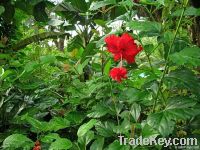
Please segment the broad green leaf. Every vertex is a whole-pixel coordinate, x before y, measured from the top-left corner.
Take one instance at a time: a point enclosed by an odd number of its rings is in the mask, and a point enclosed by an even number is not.
[[[128,145],[120,145],[120,144],[119,140],[115,140],[114,142],[109,145],[107,150],[130,150],[130,146]]]
[[[161,24],[157,22],[143,21],[132,21],[128,23],[127,26],[131,28],[133,30],[141,31],[146,32],[160,32],[161,30]]]
[[[48,124],[49,128],[48,130],[52,131],[56,131],[62,129],[63,129],[70,126],[70,122],[66,119],[61,117],[54,117],[54,118],[50,120]]]
[[[24,68],[26,72],[30,72],[38,68],[39,66],[40,65],[36,62],[34,61],[30,61],[32,62],[27,63]]]
[[[111,66],[111,59],[109,59],[106,64],[104,68],[104,74],[108,76],[109,74],[109,73]]]
[[[103,150],[104,140],[104,138],[102,137],[98,137],[92,144],[90,147],[90,150]]]
[[[148,116],[147,121],[148,124],[153,128],[158,131],[159,131],[160,134],[165,137],[172,133],[174,129],[175,123],[176,122],[172,121],[170,116],[164,112],[160,112],[158,113],[152,114]]]
[[[84,112],[80,112],[79,110],[79,112],[75,111],[73,112],[71,112],[66,115],[66,117],[70,122],[70,123],[74,124],[78,124],[77,125],[81,123],[85,118],[85,116]]]
[[[42,137],[41,141],[45,143],[52,143],[55,139],[59,139],[60,138],[58,134],[56,133],[50,133],[48,134],[43,137]]]
[[[194,100],[190,98],[184,97],[174,97],[169,100],[167,105],[165,109],[163,111],[152,114],[148,116],[147,121],[148,125],[149,125],[156,130],[163,136],[167,136],[172,133],[175,125],[175,121],[179,119],[188,119],[197,115],[198,114],[199,114],[198,110],[195,106],[197,102]]]
[[[21,149],[26,150],[32,148],[34,145],[33,141],[28,138],[24,135],[20,134],[13,134],[9,136],[3,141],[3,148],[8,149],[6,148],[11,149],[23,148]]]
[[[100,8],[105,6],[110,5],[116,4],[116,0],[103,0],[105,1],[100,1],[92,2],[91,6],[90,6],[89,10],[93,10],[91,11],[96,10]]]
[[[200,48],[196,47],[192,47],[190,48],[185,48],[181,51],[176,53],[174,53],[171,55],[170,56],[170,60],[174,63],[178,65],[187,65],[196,67],[200,65]]]
[[[139,105],[136,103],[134,103],[131,107],[130,113],[134,119],[135,121],[136,123],[137,121],[140,116],[141,109],[140,105]]]
[[[200,16],[200,8],[188,7],[187,7],[184,14],[186,16]],[[181,16],[181,14],[183,10],[183,8],[179,9],[172,13],[172,16]]]
[[[72,142],[69,140],[65,138],[59,138],[57,139],[56,140],[56,141],[52,143],[51,144],[49,148],[49,150],[67,150],[71,148],[72,146]]]
[[[187,89],[198,96],[200,96],[200,92],[199,94],[200,88],[200,84],[198,79],[192,71],[188,69],[182,68],[169,72],[171,73],[165,77],[166,78],[164,79],[168,81],[167,85],[168,84],[172,87],[174,87],[182,89]]]
[[[106,23],[108,23],[104,20],[100,19],[95,19],[94,22],[98,25],[104,27],[106,27]]]
[[[114,134],[113,130],[115,126],[114,123],[106,121],[107,122],[101,123],[103,122],[99,122],[95,124],[95,129],[97,130],[98,134],[103,136],[104,137],[110,137],[114,135]]]
[[[81,149],[85,149],[83,148],[90,143],[94,138],[94,132],[92,131],[88,131],[84,136],[78,137],[78,143],[80,143],[81,147]]]
[[[97,120],[95,119],[91,119],[90,121],[80,126],[77,133],[78,137],[84,136],[97,122]]]
[[[12,70],[5,70],[7,71],[4,70],[1,75],[0,77],[2,80],[5,79],[14,73]]]
[[[150,137],[154,138],[158,136],[159,135],[158,131],[157,131],[147,124],[146,123],[142,129],[142,137],[147,138],[152,138]]]
[[[40,62],[41,64],[45,64],[52,63],[56,61],[56,57],[53,55],[47,55],[45,56],[41,56],[40,58]]]
[[[83,72],[83,68],[82,64],[78,64],[76,67],[76,69],[79,75],[80,73],[80,76]]]
[[[26,114],[27,115],[22,116],[22,118],[21,119],[26,121],[32,126],[34,131],[36,132],[40,132],[48,130],[48,123],[46,122],[42,122],[36,119],[31,117]]]
[[[169,114],[172,119],[189,119],[191,117],[196,115],[200,113],[199,111],[198,113],[198,108],[195,107],[197,103],[194,99],[186,97],[174,97],[169,100],[167,105],[165,109],[165,113]]]
[[[5,10],[6,9],[2,6],[0,6],[0,16]]]
[[[99,118],[105,115],[110,112],[109,108],[105,105],[107,104],[99,103],[95,105],[92,107],[92,110],[87,116],[91,118]]]

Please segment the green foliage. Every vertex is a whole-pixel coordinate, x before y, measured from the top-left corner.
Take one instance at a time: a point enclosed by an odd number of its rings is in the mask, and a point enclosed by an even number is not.
[[[3,148],[6,149],[12,149],[23,148],[23,150],[30,149],[34,145],[32,140],[31,140],[24,135],[20,134],[13,134],[9,136],[4,140],[3,144]]]

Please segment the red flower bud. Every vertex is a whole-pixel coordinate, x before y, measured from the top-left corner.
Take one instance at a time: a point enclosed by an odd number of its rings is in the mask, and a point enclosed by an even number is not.
[[[120,83],[122,80],[123,79],[127,79],[127,72],[126,68],[122,67],[118,68],[113,68],[110,72],[110,74],[111,78],[115,80]]]
[[[41,146],[39,141],[37,140],[35,143],[34,148],[33,146],[33,150],[41,150]]]

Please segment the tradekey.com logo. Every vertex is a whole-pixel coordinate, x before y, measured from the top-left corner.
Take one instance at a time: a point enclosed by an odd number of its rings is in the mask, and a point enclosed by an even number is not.
[[[186,148],[186,147],[190,149],[190,146],[193,149],[199,149],[198,142],[197,138],[152,138],[154,137],[148,138],[144,138],[141,136],[137,138],[126,138],[123,136],[117,136],[119,137],[120,145],[129,145],[134,146],[139,145],[144,146],[161,145],[165,147],[174,146],[179,149]]]

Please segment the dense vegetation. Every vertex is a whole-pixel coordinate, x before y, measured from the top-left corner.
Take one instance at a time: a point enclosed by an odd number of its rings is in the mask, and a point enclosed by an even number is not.
[[[120,145],[118,136],[122,135],[128,138],[146,137],[189,138],[194,137],[200,140],[200,84],[199,80],[200,62],[200,11],[198,1],[177,0],[74,0],[53,1],[48,0],[0,0],[0,149],[11,150],[49,150],[128,150],[169,149],[158,145],[147,146],[141,145],[136,146]],[[170,149],[176,149],[172,145]]]

